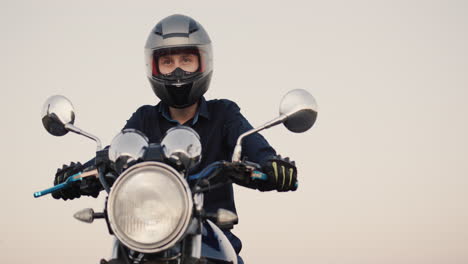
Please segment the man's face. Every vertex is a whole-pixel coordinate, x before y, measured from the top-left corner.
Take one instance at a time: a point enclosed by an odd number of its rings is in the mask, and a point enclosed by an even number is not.
[[[172,54],[161,56],[158,60],[158,64],[159,70],[161,74],[168,74],[172,72],[179,67],[183,70],[187,72],[195,72],[199,67],[199,60],[198,55],[194,54],[186,53],[180,53],[176,54]]]

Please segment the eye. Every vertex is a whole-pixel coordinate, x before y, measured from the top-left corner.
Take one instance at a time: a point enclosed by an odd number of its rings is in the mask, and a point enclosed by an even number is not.
[[[161,57],[159,61],[160,61],[160,64],[169,65],[173,62],[172,61],[169,57]]]
[[[189,56],[184,56],[183,58],[182,56],[182,60],[184,63],[188,63],[192,62],[192,58]]]

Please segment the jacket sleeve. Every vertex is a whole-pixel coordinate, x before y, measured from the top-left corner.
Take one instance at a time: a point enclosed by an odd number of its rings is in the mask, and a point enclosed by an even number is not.
[[[226,139],[227,144],[230,149],[231,155],[237,142],[238,137],[242,134],[253,128],[243,115],[240,113],[240,109],[235,102],[227,100],[222,100],[226,108],[226,118],[223,132]],[[242,145],[242,158],[246,157],[250,161],[260,164],[268,158],[277,154],[276,152],[269,144],[261,134],[255,133],[244,138]]]

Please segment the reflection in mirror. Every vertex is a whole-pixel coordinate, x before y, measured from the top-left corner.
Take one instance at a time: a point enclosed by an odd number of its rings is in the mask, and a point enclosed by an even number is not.
[[[128,163],[143,158],[144,153],[149,144],[146,136],[141,132],[137,130],[133,129],[125,129],[118,134],[118,135],[114,137],[109,148],[109,160],[115,163],[119,163],[119,165],[124,167]]]
[[[287,116],[286,121],[285,119],[284,124],[290,131],[298,133],[304,132],[311,128],[314,124],[316,120],[317,116],[317,104],[314,98],[310,93],[305,90],[301,89],[296,89],[289,92],[285,95],[281,101],[280,106],[280,115]]]
[[[48,98],[44,104],[42,110],[42,122],[46,130],[51,134],[55,136],[62,136],[68,133],[68,129],[64,128],[66,124],[73,124],[75,119],[75,115],[73,106],[71,102],[65,97],[61,95],[56,95]]]
[[[169,159],[176,163],[179,166],[183,166],[187,170],[194,169],[199,163],[201,159],[201,153],[202,149],[199,135],[196,131],[189,127],[183,126],[178,126],[168,130],[164,138],[161,143],[164,150],[164,155]]]

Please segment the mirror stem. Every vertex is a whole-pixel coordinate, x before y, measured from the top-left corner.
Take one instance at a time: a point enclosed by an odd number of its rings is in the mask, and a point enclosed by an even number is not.
[[[238,162],[241,160],[242,146],[242,140],[246,137],[250,135],[282,123],[286,120],[288,116],[286,115],[280,115],[280,116],[268,122],[261,126],[254,129],[248,131],[239,136],[237,143],[234,150],[232,158],[232,162]]]
[[[72,124],[69,123],[65,125],[65,127],[66,129],[80,135],[82,135],[86,137],[95,141],[97,145],[97,151],[103,150],[102,149],[102,145],[100,139],[93,135],[84,131],[77,127]]]

